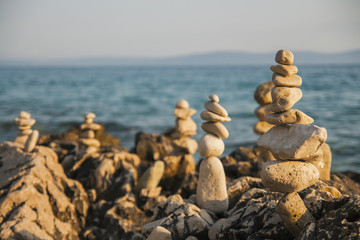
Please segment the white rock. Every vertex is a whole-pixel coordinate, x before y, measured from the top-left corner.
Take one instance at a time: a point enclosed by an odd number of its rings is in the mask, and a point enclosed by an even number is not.
[[[196,196],[197,205],[201,208],[208,210],[217,214],[223,213],[227,210],[228,206],[228,198],[226,186],[226,182],[224,170],[223,166],[221,162],[217,157],[213,157],[203,159],[200,165],[199,173],[199,177],[197,189]]]
[[[302,79],[299,75],[283,76],[284,75],[274,73],[272,77],[272,80],[275,86],[296,87],[298,87],[302,85]]]
[[[206,157],[213,157],[220,156],[224,151],[225,147],[224,143],[221,138],[217,137],[216,135],[210,134],[206,134],[202,136],[199,141],[199,152],[201,156]]]
[[[294,124],[290,126],[284,125],[285,126],[279,125],[272,128],[258,139],[257,144],[258,146],[266,149],[272,152],[272,153],[276,159],[285,160],[311,160],[317,152],[321,145],[325,142],[327,137],[327,133],[326,129],[313,125]]]

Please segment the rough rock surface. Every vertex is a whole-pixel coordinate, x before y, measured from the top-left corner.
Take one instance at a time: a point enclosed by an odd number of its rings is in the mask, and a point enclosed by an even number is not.
[[[88,206],[88,200],[86,192],[80,183],[74,180],[67,178],[61,166],[58,162],[57,155],[51,149],[44,147],[36,147],[33,153],[25,153],[13,143],[5,142],[0,145],[0,159],[1,163],[0,174],[0,239],[80,239],[79,234],[84,229]]]

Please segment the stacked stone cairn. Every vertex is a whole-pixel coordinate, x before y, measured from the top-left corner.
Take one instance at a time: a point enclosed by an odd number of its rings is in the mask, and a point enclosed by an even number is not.
[[[176,118],[176,131],[172,135],[173,140],[172,143],[174,147],[184,152],[189,154],[193,154],[197,151],[198,145],[196,140],[192,139],[196,134],[197,126],[193,119],[190,118],[198,111],[190,107],[188,101],[184,100],[179,100],[176,105],[174,110],[174,114]]]
[[[270,110],[272,101],[271,92],[271,91],[274,86],[274,85],[272,81],[268,81],[258,86],[254,94],[254,98],[256,101],[260,106],[259,107],[255,109],[255,114],[259,121],[254,125],[253,130],[256,134],[261,136],[262,135],[272,128],[274,125],[269,123],[265,120],[265,116],[273,112]]]
[[[272,98],[272,102],[270,110],[274,112],[265,116],[266,122],[276,125],[258,139],[257,145],[271,151],[276,160],[264,163],[261,173],[262,183],[272,191],[283,192],[285,193],[279,202],[276,208],[277,213],[279,214],[288,230],[295,236],[309,223],[316,221],[304,204],[298,192],[312,185],[317,182],[320,176],[319,170],[311,163],[322,158],[322,153],[321,148],[327,137],[326,129],[313,125],[307,125],[313,122],[313,119],[297,109],[291,109],[295,103],[301,99],[302,93],[298,87],[302,84],[301,76],[295,75],[298,71],[297,67],[293,65],[294,57],[290,51],[286,50],[281,50],[276,53],[275,61],[281,65],[275,65],[270,68],[273,72],[273,82],[275,86],[271,92]]]
[[[79,141],[81,151],[79,152],[82,154],[90,154],[96,152],[100,146],[100,141],[95,138],[95,131],[99,130],[101,127],[98,123],[94,123],[94,119],[96,116],[95,114],[90,112],[91,113],[86,113],[84,116],[84,122],[85,123],[81,124],[80,128],[82,132]]]
[[[33,150],[36,146],[39,136],[39,131],[35,130],[32,130],[31,127],[35,124],[36,120],[31,118],[31,114],[27,112],[23,111],[21,111],[19,117],[14,119],[14,124],[18,126],[19,131],[18,136],[15,140],[14,142],[19,145],[24,146],[24,151],[27,152],[32,152]]]
[[[218,103],[220,98],[216,95],[209,95],[210,101],[205,103],[205,109],[208,111],[203,111],[200,116],[204,120],[209,121],[202,124],[202,129],[207,133],[201,137],[199,143],[199,152],[201,156],[205,157],[201,162],[199,172],[199,177],[196,194],[196,201],[199,207],[208,210],[217,214],[222,214],[228,209],[228,199],[225,174],[223,166],[221,162],[217,157],[223,153],[225,148],[223,140],[229,136],[229,132],[221,122],[226,122],[231,121],[225,108],[224,108]]]

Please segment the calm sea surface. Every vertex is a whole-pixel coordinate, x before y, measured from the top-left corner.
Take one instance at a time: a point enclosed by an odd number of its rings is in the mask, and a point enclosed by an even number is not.
[[[13,140],[16,136],[17,128],[11,121],[23,110],[30,112],[37,121],[34,128],[39,130],[40,134],[59,133],[81,123],[83,114],[89,111],[95,112],[97,116],[96,121],[105,125],[108,132],[122,139],[122,144],[130,149],[134,145],[134,134],[141,130],[159,134],[175,124],[173,109],[178,99],[187,99],[198,112],[193,118],[199,126],[197,140],[202,135],[200,113],[209,94],[217,94],[220,98],[220,102],[228,111],[232,121],[225,124],[231,135],[225,141],[227,154],[240,145],[252,146],[259,137],[253,133],[252,126],[258,121],[253,112],[258,105],[253,98],[254,91],[258,85],[271,79],[272,74],[268,66],[233,66],[191,67],[36,67],[0,68],[0,141]],[[333,154],[332,170],[336,171],[351,170],[360,171],[360,66],[298,66],[303,80],[303,99],[294,106],[314,118],[314,124],[326,128],[328,133],[327,143],[331,146]]]

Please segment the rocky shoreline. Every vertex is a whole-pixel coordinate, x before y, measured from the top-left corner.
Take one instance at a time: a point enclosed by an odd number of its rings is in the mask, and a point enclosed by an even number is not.
[[[150,189],[142,189],[138,194],[134,190],[138,179],[155,160],[154,156],[163,157],[169,155],[172,150],[170,131],[162,135],[138,133],[134,149],[130,151],[118,145],[119,140],[111,137],[102,130],[96,136],[101,146],[96,156],[89,156],[78,169],[64,168],[62,164],[72,157],[77,156],[79,149],[77,141],[81,136],[80,129],[73,129],[66,133],[42,137],[32,153],[26,153],[21,146],[11,142],[5,142],[0,144],[0,192],[0,238],[5,239],[146,239],[155,230],[172,239],[232,239],[355,239],[360,237],[360,174],[354,172],[338,173],[331,173],[331,180],[319,181],[314,185],[299,192],[299,194],[316,221],[310,224],[295,238],[285,227],[275,209],[277,202],[281,199],[282,193],[272,192],[263,185],[259,177],[262,164],[267,161],[265,152],[257,147],[251,148],[240,147],[229,155],[220,158],[225,169],[229,207],[225,213],[217,215],[196,205],[196,189],[198,177],[198,166],[196,171],[177,173],[183,162],[180,158],[177,168],[172,169],[174,176],[160,182],[158,187]],[[172,188],[166,187],[174,177],[176,184]]]

